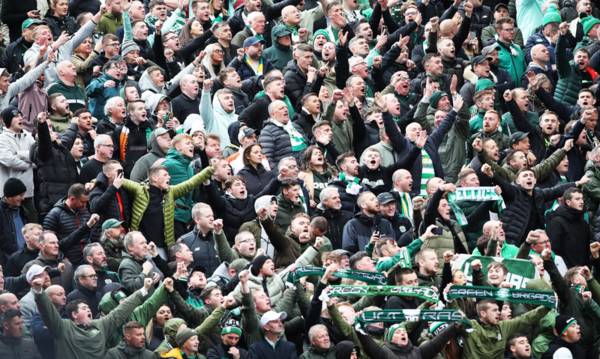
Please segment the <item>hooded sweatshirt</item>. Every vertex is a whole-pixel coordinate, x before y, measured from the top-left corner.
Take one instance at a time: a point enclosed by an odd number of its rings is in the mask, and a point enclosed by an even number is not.
[[[239,116],[234,111],[230,113],[226,112],[221,105],[218,96],[214,96],[211,106],[211,100],[210,91],[204,91],[203,89],[200,104],[200,112],[204,120],[205,127],[208,133],[218,134],[221,139],[221,150],[231,144],[228,131],[229,125],[237,121]]]
[[[285,47],[279,44],[277,40],[280,37],[287,36],[291,36],[290,32],[285,25],[280,24],[273,27],[271,31],[272,42],[272,46],[266,49],[263,56],[270,61],[273,66],[274,67],[282,71],[288,63],[293,59],[293,52],[290,46]]]
[[[160,147],[157,140],[155,131],[150,135],[149,142],[149,152],[143,156],[137,161],[132,170],[130,177],[130,179],[137,182],[141,182],[147,179],[147,173],[149,168],[159,159],[164,158],[166,154]]]

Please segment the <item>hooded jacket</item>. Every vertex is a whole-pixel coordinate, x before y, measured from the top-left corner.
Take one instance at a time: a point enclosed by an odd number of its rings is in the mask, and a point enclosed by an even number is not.
[[[160,147],[156,138],[155,131],[150,135],[149,142],[149,152],[136,161],[129,178],[133,181],[138,182],[146,181],[147,177],[147,173],[149,168],[159,159],[164,158],[166,154]]]
[[[211,100],[211,92],[203,90],[200,102],[200,112],[204,121],[205,126],[207,133],[210,133],[219,135],[221,139],[220,144],[222,149],[230,144],[230,139],[228,131],[229,126],[238,120],[238,116],[235,111],[229,113],[224,110],[217,95]]]
[[[14,133],[5,129],[0,135],[0,183],[4,184],[9,178],[16,178],[22,181],[25,185],[27,189],[25,194],[26,198],[34,197],[33,169],[34,165],[31,160],[31,156],[30,151],[35,142],[34,138],[26,130],[19,133]],[[3,194],[3,187],[0,193]]]
[[[267,60],[271,62],[274,68],[281,70],[283,70],[288,63],[293,60],[293,52],[290,46],[286,47],[279,44],[277,40],[280,37],[287,36],[291,36],[291,34],[284,24],[280,24],[272,27],[271,33],[272,45],[264,51],[263,55]]]
[[[86,95],[89,99],[88,107],[92,112],[93,116],[99,119],[106,118],[104,111],[104,107],[108,99],[112,97],[119,97],[120,89],[122,82],[112,77],[106,73],[102,73],[99,77],[93,79],[86,88]],[[111,87],[105,87],[106,81],[111,81],[115,82],[115,86]]]

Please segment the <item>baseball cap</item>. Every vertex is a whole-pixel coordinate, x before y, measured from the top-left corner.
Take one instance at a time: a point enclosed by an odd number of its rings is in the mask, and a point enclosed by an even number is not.
[[[481,64],[487,61],[487,57],[482,55],[479,55],[472,58],[471,63],[472,65]]]
[[[380,193],[377,197],[378,200],[381,205],[389,203],[395,201],[395,200],[392,194],[388,192],[382,192],[384,193]]]
[[[33,264],[28,270],[26,274],[26,278],[27,282],[31,283],[34,278],[35,277],[50,269],[50,267],[46,266],[42,267],[41,265],[37,264]]]
[[[509,143],[511,146],[516,143],[524,139],[528,136],[528,133],[527,132],[517,131],[510,136]]]
[[[284,312],[278,313],[275,311],[270,310],[272,311],[269,311],[264,314],[263,315],[260,320],[260,326],[263,327],[270,322],[276,320],[284,320],[287,318],[287,314]]]
[[[238,137],[238,141],[241,141],[242,139],[242,138],[251,136],[255,134],[256,134],[256,132],[253,128],[245,127],[239,131]]]
[[[491,45],[485,46],[482,50],[481,55],[487,58],[491,53],[495,51],[500,50],[500,45],[497,43],[492,43]]]
[[[25,20],[22,23],[21,29],[24,30],[34,25],[45,24],[45,22],[44,21],[37,19],[29,18]]]
[[[102,225],[101,229],[104,231],[111,228],[117,228],[122,225],[123,221],[120,221],[116,219],[112,218],[105,220]]]
[[[255,45],[259,43],[264,43],[264,40],[259,39],[258,37],[253,36],[244,40],[243,44],[243,48],[246,48]]]
[[[499,8],[506,8],[504,9],[509,10],[507,5],[503,3],[498,3],[494,8],[494,12],[498,11]]]

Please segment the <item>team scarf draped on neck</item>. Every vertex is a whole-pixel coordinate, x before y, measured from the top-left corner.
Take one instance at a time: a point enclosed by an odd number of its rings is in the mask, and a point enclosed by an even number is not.
[[[514,303],[534,305],[541,305],[550,308],[556,308],[557,304],[557,299],[555,293],[551,291],[545,291],[521,289],[517,289],[499,288],[487,286],[452,286],[446,295],[447,299],[451,300],[465,297],[470,298],[489,299]]]
[[[457,188],[455,192],[450,192],[448,195],[448,203],[452,209],[457,221],[459,225],[464,226],[468,224],[467,218],[458,203],[461,201],[473,201],[477,202],[496,201],[498,204],[499,208],[505,209],[504,202],[502,197],[496,193],[494,187],[460,187],[462,188]]]
[[[382,273],[376,272],[367,272],[358,270],[342,269],[334,272],[333,276],[340,278],[346,278],[363,282],[370,284],[381,285],[385,285],[387,282],[387,278]],[[310,266],[306,266],[300,267],[288,275],[288,282],[296,283],[300,278],[308,276],[322,276],[325,272],[325,268]]]
[[[376,296],[392,296],[411,297],[430,302],[437,303],[439,299],[439,293],[430,287],[412,286],[393,286],[375,285],[367,286],[345,285],[334,286],[325,294],[324,299],[328,299],[328,297],[353,297]]]

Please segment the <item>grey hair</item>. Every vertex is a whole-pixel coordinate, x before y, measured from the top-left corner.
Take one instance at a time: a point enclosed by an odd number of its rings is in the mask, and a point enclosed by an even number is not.
[[[194,205],[191,212],[192,212],[192,218],[195,219],[199,217],[206,209],[212,209],[212,207],[206,203],[200,202]]]
[[[319,195],[319,199],[321,203],[322,202],[326,200],[335,194],[339,194],[339,192],[337,188],[336,187],[328,186],[322,190],[321,191]]]
[[[93,242],[86,245],[83,249],[83,255],[84,259],[92,255],[93,250],[99,247],[99,248],[103,248],[101,244],[97,242]]]
[[[125,236],[123,240],[124,246],[127,252],[129,252],[128,250],[129,248],[133,243],[135,239],[135,235],[141,235],[143,238],[143,234],[139,231],[129,231]]]
[[[269,116],[272,116],[275,110],[274,109],[276,106],[281,105],[286,106],[285,102],[284,102],[280,100],[275,100],[268,105],[268,112]]]
[[[94,270],[94,272],[95,272],[94,268],[90,265],[86,264],[81,264],[83,265],[78,266],[74,273],[74,278],[77,284],[78,283],[79,283],[80,278],[85,275],[85,271],[88,270]]]
[[[101,145],[105,145],[108,141],[109,139],[112,143],[112,139],[109,135],[105,134],[99,134],[94,141],[94,147],[95,149],[99,147]]]
[[[327,327],[325,325],[321,324],[315,324],[310,328],[308,332],[309,342],[313,343],[312,342],[313,338],[318,334],[316,332],[319,330],[323,330],[328,333]]]
[[[124,100],[119,96],[116,96],[109,98],[106,102],[103,110],[104,114],[104,115],[109,116],[109,110],[110,110],[115,107],[117,103],[119,100],[124,102]]]

